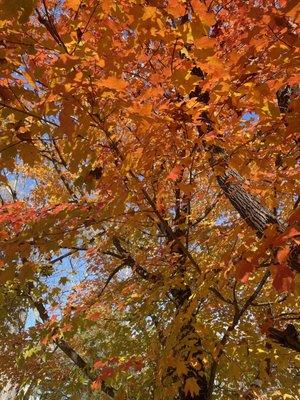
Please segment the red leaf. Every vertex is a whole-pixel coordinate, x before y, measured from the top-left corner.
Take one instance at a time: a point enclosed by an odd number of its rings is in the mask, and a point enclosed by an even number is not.
[[[280,264],[284,264],[286,262],[288,255],[290,251],[290,250],[289,246],[285,246],[284,248],[280,249],[277,253],[277,259]]]
[[[239,280],[244,283],[247,283],[249,278],[250,274],[254,271],[255,267],[254,265],[246,260],[242,260],[237,266],[237,268],[235,274],[237,280]]]
[[[298,230],[294,227],[289,227],[286,231],[276,238],[276,239],[273,243],[273,245],[279,245],[285,242],[289,239],[291,238],[295,238],[295,236],[300,236],[300,231]]]
[[[291,224],[296,223],[300,220],[300,207],[299,207],[290,215],[289,219],[289,223]]]
[[[177,165],[171,170],[172,171],[168,174],[167,179],[170,179],[174,181],[178,179],[180,176],[182,172],[182,166],[178,165]]]
[[[280,264],[275,266],[275,272],[273,280],[273,287],[279,292],[287,292],[293,290],[294,284],[294,274],[290,268],[285,264]]]
[[[288,239],[293,237],[296,236],[300,235],[300,231],[299,231],[294,227],[292,227],[288,229],[289,230],[285,232],[283,236],[283,239],[287,240]]]
[[[274,325],[274,320],[272,318],[269,318],[260,326],[260,330],[262,334],[266,334],[268,332],[269,328],[273,327]]]

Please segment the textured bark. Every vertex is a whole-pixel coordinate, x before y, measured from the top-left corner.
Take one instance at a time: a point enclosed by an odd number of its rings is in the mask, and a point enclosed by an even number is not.
[[[251,228],[255,229],[258,235],[262,236],[266,228],[270,224],[277,224],[280,231],[282,226],[276,217],[267,207],[263,206],[257,198],[245,190],[243,186],[243,179],[234,169],[227,167],[223,175],[217,175],[217,181],[219,185],[224,192],[226,196],[236,210]]]

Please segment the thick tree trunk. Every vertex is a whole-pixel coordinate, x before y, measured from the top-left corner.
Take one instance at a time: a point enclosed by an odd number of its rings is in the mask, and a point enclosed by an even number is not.
[[[276,217],[269,209],[262,205],[258,199],[243,188],[243,179],[236,171],[228,167],[223,174],[217,176],[217,181],[219,185],[232,205],[249,226],[256,230],[258,235],[262,236],[266,228],[270,224],[276,224],[281,230],[281,225]]]
[[[250,227],[255,230],[260,238],[269,224],[277,224],[279,231],[284,228],[273,212],[263,205],[261,203],[256,197],[247,191],[244,187],[245,180],[238,172],[229,166],[228,162],[228,158],[224,150],[220,147],[214,145],[205,146],[210,155],[210,164],[213,169],[217,166],[220,169],[224,171],[222,174],[218,173],[216,177],[218,184],[232,205],[235,209]]]

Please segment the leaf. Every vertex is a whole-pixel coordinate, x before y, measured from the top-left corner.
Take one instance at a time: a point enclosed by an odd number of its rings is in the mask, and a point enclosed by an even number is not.
[[[200,389],[198,383],[197,385],[197,380],[194,378],[188,378],[185,383],[184,390],[184,392],[186,396],[190,393],[191,396],[193,397],[199,393]]]
[[[181,165],[176,165],[167,176],[167,179],[171,179],[171,180],[175,181],[181,176],[183,168]]]
[[[180,359],[179,359],[177,360],[176,361],[176,368],[178,376],[186,375],[188,374],[188,370],[184,361]]]
[[[209,25],[209,26],[214,24],[215,22],[215,17],[213,13],[209,12],[207,6],[203,3],[199,1],[195,0],[191,0],[191,4],[195,12],[205,24]]]
[[[285,264],[281,264],[273,266],[272,271],[273,269],[273,285],[276,290],[281,293],[282,292],[289,292],[293,290],[294,284],[294,278],[295,278],[294,274],[290,268]]]
[[[15,267],[9,267],[4,270],[0,270],[0,285],[3,285],[10,281],[12,281],[15,277]]]
[[[128,171],[132,169],[136,168],[143,154],[143,148],[139,148],[127,155],[125,160],[124,160],[122,168],[125,170],[123,171]]]
[[[66,0],[65,2],[65,6],[72,9],[72,10],[77,11],[82,1],[83,0]]]
[[[299,22],[299,16],[300,12],[299,8],[299,4],[298,0],[291,0],[289,1],[288,1],[286,6],[284,10],[291,18],[295,19],[295,22]]]
[[[156,7],[149,6],[145,6],[147,7],[144,7],[144,13],[142,17],[142,20],[145,21],[149,19],[153,19],[156,15],[157,12]]]
[[[68,101],[66,101],[63,106],[63,108],[61,112],[60,113],[60,118],[59,116],[60,122],[60,126],[63,133],[67,135],[70,139],[72,135],[74,130],[74,122],[72,118],[72,116],[74,112],[74,106],[72,102]]]
[[[97,360],[94,364],[94,369],[104,368],[103,367],[107,364],[105,363],[101,360]]]
[[[119,91],[125,91],[127,84],[123,79],[118,78],[114,76],[110,76],[112,77],[109,77],[100,81],[98,81],[98,85],[101,86],[103,86],[109,89],[113,89]]]
[[[289,246],[285,246],[285,247],[278,250],[277,255],[277,259],[280,264],[285,264],[287,260],[290,250]]]
[[[216,40],[214,38],[206,37],[208,36],[204,36],[195,40],[195,46],[200,49],[205,48],[211,48],[216,45]]]
[[[166,9],[173,17],[177,18],[182,16],[185,15],[186,11],[186,8],[184,4],[181,0],[168,0],[168,4],[166,8]]]
[[[299,207],[290,215],[289,219],[289,223],[291,224],[294,224],[298,222],[299,220],[300,222],[300,207]]]
[[[92,390],[95,390],[96,391],[100,389],[102,385],[102,380],[99,378],[98,378],[92,382],[91,386]]]
[[[25,359],[28,358],[32,357],[33,355],[38,354],[41,349],[40,346],[33,346],[28,348],[23,352],[23,356]]]
[[[2,0],[1,4],[1,8],[2,6],[4,12],[5,12],[9,15],[13,15],[17,12],[19,15],[20,13],[19,19],[20,23],[24,23],[27,22],[30,16],[33,12],[37,0]]]
[[[247,260],[243,260],[238,263],[235,273],[236,279],[239,280],[244,283],[247,283],[249,279],[250,274],[254,271],[255,267],[253,264],[253,263],[247,261]]]
[[[300,236],[300,231],[294,227],[290,227],[282,236],[283,240],[286,240],[292,238],[296,236]]]
[[[298,182],[299,90],[296,72],[298,57],[296,20],[299,5],[295,0],[259,1],[149,0],[145,1],[89,0],[0,0],[0,126],[0,249],[0,377],[10,377],[21,390],[33,382],[35,391],[53,399],[63,395],[55,389],[64,381],[64,395],[75,400],[106,397],[123,386],[125,398],[132,399],[164,399],[197,399],[207,392],[205,377],[209,377],[215,360],[218,364],[217,379],[213,394],[216,399],[230,398],[229,388],[235,396],[246,396],[245,392],[257,374],[262,382],[259,388],[249,388],[262,397],[282,398],[284,394],[299,396],[294,382],[295,360],[292,341],[276,341],[276,333],[289,336],[299,305],[300,278],[296,264],[299,236],[299,210],[291,210],[297,204]],[[260,281],[269,267],[272,275],[271,281]],[[20,319],[24,308],[30,310],[25,325]],[[30,348],[39,343],[42,348],[31,356]],[[282,222],[273,218],[275,207]],[[97,392],[91,395],[89,384]]]
[[[61,277],[59,280],[59,284],[65,285],[69,280],[67,277]]]

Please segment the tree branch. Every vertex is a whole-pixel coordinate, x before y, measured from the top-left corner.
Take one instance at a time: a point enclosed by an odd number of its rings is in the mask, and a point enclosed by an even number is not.
[[[210,400],[213,393],[214,386],[215,380],[218,364],[222,355],[224,351],[224,347],[229,339],[231,333],[239,323],[242,316],[259,294],[267,281],[270,275],[269,269],[263,276],[260,282],[252,294],[247,300],[242,308],[238,312],[236,309],[232,323],[228,327],[223,336],[218,346],[218,350],[211,367],[210,375],[208,385],[208,394],[207,399]]]
[[[53,341],[61,350],[73,363],[75,365],[82,371],[89,380],[94,381],[96,377],[93,375],[91,366],[63,339],[53,339]],[[41,319],[44,323],[49,322],[50,318],[46,309],[44,305],[41,301],[34,299],[30,293],[30,292],[33,287],[31,283],[27,296],[34,306],[38,312]],[[102,391],[110,397],[114,398],[116,394],[116,389],[109,385],[103,382],[101,388]]]

